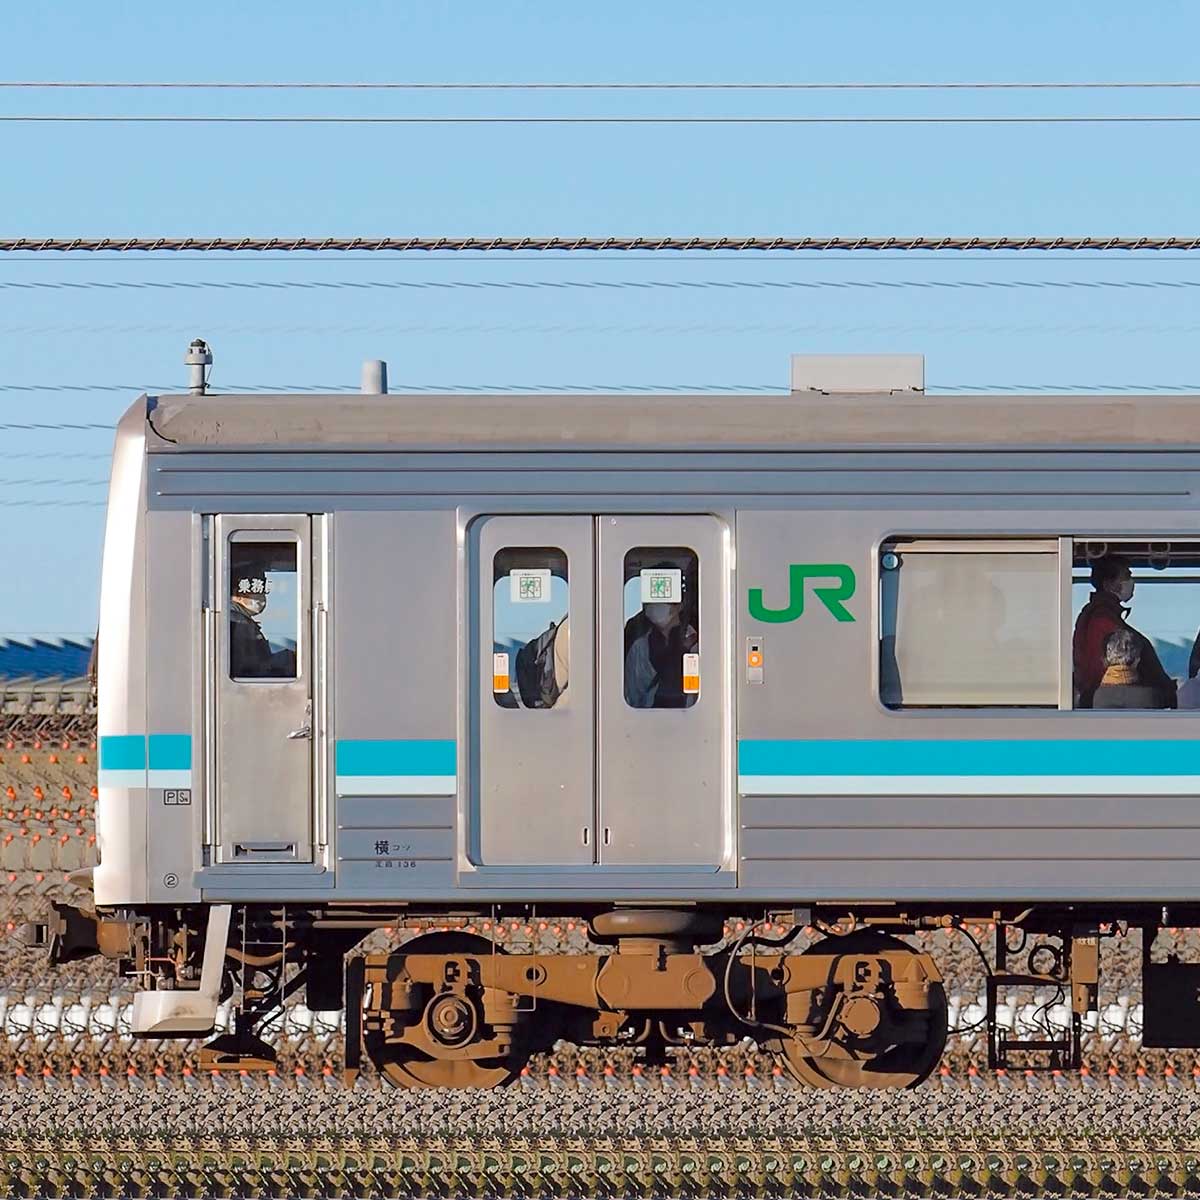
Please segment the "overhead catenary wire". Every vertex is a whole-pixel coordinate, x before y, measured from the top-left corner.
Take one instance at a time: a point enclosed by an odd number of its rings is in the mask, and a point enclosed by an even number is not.
[[[21,499],[0,499],[0,507],[37,507],[41,508],[54,507],[97,508],[105,507],[106,502],[101,500],[37,499],[29,498]]]
[[[392,394],[479,395],[495,394],[604,395],[691,395],[695,394],[787,396],[793,394],[783,383],[601,383],[588,385],[575,383],[436,383],[394,382],[391,386]],[[1010,395],[1200,394],[1200,383],[1112,383],[1032,383],[1015,382],[1009,383],[950,383],[926,385],[926,394],[975,395]],[[0,394],[34,395],[40,393],[100,393],[168,395],[183,395],[184,384],[0,384]],[[281,394],[302,395],[359,394],[359,386],[351,384],[283,383],[241,384],[230,383],[209,393],[210,399],[224,395]],[[109,424],[38,425],[0,424],[0,430],[18,428],[41,429],[113,429]]]
[[[786,92],[1007,90],[1177,90],[1200,89],[1200,81],[1175,80],[1069,81],[596,81],[307,81],[96,81],[31,80],[27,81],[0,81],[1,89],[46,90],[114,90],[403,91],[782,91]]]
[[[237,321],[229,324],[205,323],[204,335],[309,336],[351,336],[358,335],[444,337],[485,336],[632,336],[793,335],[816,336],[918,334],[980,336],[1074,336],[1095,335],[1180,336],[1200,333],[1200,322],[1056,322],[1032,321],[1001,323],[967,322],[867,322],[807,323],[796,321],[754,322],[706,321],[620,323],[603,321],[571,322],[407,322],[398,320],[369,323],[292,322],[264,324]],[[41,337],[88,336],[175,335],[180,330],[177,322],[124,324],[112,323],[27,324],[0,325],[0,336]]]
[[[0,114],[0,123],[17,124],[152,125],[424,126],[846,126],[1115,125],[1200,124],[1199,114],[890,115],[774,115],[593,114],[585,115],[449,115],[441,114],[403,115],[302,114],[289,115],[237,114]]]
[[[76,452],[58,450],[39,452],[18,451],[14,452],[6,448],[3,455],[4,461],[21,460],[30,461],[52,459],[56,461],[69,460],[109,461],[112,455],[108,453],[84,451]]]
[[[573,237],[536,235],[509,237],[252,237],[90,237],[0,238],[0,253],[177,253],[181,251],[208,253],[309,253],[447,252],[506,253],[514,251],[576,253],[639,251],[645,253],[774,252],[864,252],[887,251],[933,252],[1134,251],[1200,251],[1200,236],[912,236],[780,236],[766,237],[744,236],[641,236]]]
[[[357,292],[458,292],[492,292],[496,290],[557,290],[561,292],[619,290],[698,292],[705,290],[762,290],[766,292],[786,290],[857,292],[861,290],[956,290],[1003,290],[1007,292],[1084,289],[1099,293],[1108,290],[1200,290],[1200,280],[0,280],[0,289],[30,292],[122,292],[153,292],[179,289],[188,292],[292,292],[296,290],[353,290]]]
[[[110,423],[93,422],[87,423],[53,422],[6,422],[0,423],[0,432],[7,431],[101,431],[112,433],[115,428],[115,420]]]
[[[724,263],[772,268],[854,261],[861,256],[855,252],[819,251],[809,260],[805,250],[783,255],[712,251],[696,257],[686,253],[619,251],[607,259],[604,251],[595,251],[586,256],[549,250],[528,252],[509,251],[502,258],[485,252],[453,251],[443,256],[432,251],[422,258],[420,267],[455,267],[466,261],[494,266],[516,262],[535,262],[563,267],[591,267],[602,264],[652,263],[658,268],[681,267],[692,268]],[[23,258],[20,251],[13,251],[5,265],[52,268],[58,265],[88,269],[105,264],[119,268],[170,267],[178,263],[193,263],[209,267],[240,267],[303,262],[323,266],[382,268],[391,263],[414,264],[403,252],[373,252],[358,258],[352,252],[342,255],[323,255],[319,252],[285,253],[277,257],[265,250],[250,259],[229,255],[180,252],[164,257],[146,256],[134,260],[123,254],[97,251],[84,257],[36,254]],[[1137,267],[1152,267],[1163,263],[1192,261],[1192,255],[1161,250],[1143,255],[1133,248],[1119,255],[1103,252],[1042,250],[1035,255],[994,251],[975,258],[968,251],[952,256],[918,251],[875,251],[871,256],[872,263],[902,263],[920,267],[994,266],[998,263],[1047,264],[1102,262],[1111,267],[1121,263]]]
[[[20,486],[24,487],[53,486],[80,486],[95,487],[108,485],[108,479],[79,479],[63,477],[46,479],[34,477],[12,479],[0,478],[0,487],[11,487]]]

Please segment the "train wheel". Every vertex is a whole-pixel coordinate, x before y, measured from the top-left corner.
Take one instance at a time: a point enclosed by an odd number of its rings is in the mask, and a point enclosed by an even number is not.
[[[907,1089],[916,1087],[936,1069],[944,1049],[948,1032],[948,1005],[943,983],[938,979],[929,981],[927,1004],[927,1035],[922,1042],[883,1043],[855,1037],[842,1027],[834,1030],[824,1041],[826,1052],[817,1056],[803,1038],[783,1038],[779,1062],[798,1081],[814,1088]],[[804,954],[831,955],[830,941],[836,941],[836,954],[868,956],[878,954],[917,956],[919,952],[901,940],[869,929],[837,939],[828,939],[809,948]]]
[[[394,1085],[408,1089],[437,1088],[501,1088],[514,1080],[528,1060],[528,1054],[516,1051],[503,1057],[482,1059],[444,1058],[429,1054],[417,1047],[401,1043],[386,1043],[378,1033],[367,1033],[365,1040],[367,1052],[383,1076]],[[488,954],[505,952],[483,936],[456,932],[442,932],[422,935],[405,944],[402,953],[439,954]]]

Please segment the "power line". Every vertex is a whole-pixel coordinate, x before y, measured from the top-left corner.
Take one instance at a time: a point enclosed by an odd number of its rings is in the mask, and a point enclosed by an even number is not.
[[[487,336],[627,336],[798,335],[811,336],[932,334],[937,335],[1165,335],[1178,336],[1200,333],[1200,322],[1058,322],[1031,321],[1003,323],[971,322],[864,322],[806,323],[794,321],[756,322],[702,321],[619,323],[599,321],[581,322],[491,322],[447,323],[394,321],[370,323],[257,323],[204,324],[204,335],[311,336],[345,336],[360,335],[442,337]],[[176,323],[108,324],[0,325],[0,336],[26,337],[178,335],[181,327]]]
[[[0,479],[0,487],[108,487],[108,479]]]
[[[19,499],[11,500],[5,499],[0,501],[0,507],[105,507],[106,502],[101,500],[73,500],[51,499]]]
[[[587,385],[575,383],[422,383],[393,382],[393,394],[478,395],[498,394],[603,395],[705,394],[720,395],[753,394],[785,396],[791,394],[786,386],[776,383],[610,383]],[[1096,383],[947,383],[927,386],[928,394],[1134,394],[1200,393],[1200,383]],[[156,385],[132,384],[0,384],[0,393],[112,393],[164,395],[181,395],[180,384]],[[284,394],[297,395],[358,394],[357,384],[229,384],[209,395],[215,399],[223,395]],[[0,429],[113,429],[112,424],[30,425],[0,424]]]
[[[36,90],[184,90],[331,91],[794,91],[799,92],[1007,90],[1183,90],[1200,88],[1200,81],[1072,81],[822,82],[746,82],[724,81],[694,82],[611,82],[499,81],[495,82],[421,81],[344,82],[304,81],[0,81],[0,88]]]
[[[655,384],[501,384],[428,383],[391,382],[393,393],[464,394],[513,393],[546,394],[692,393],[731,394],[742,392],[787,392],[780,384]],[[70,393],[122,393],[132,396],[145,392],[152,395],[181,394],[182,384],[151,385],[150,384],[0,384],[0,393],[35,394],[41,392]],[[358,394],[361,388],[354,384],[237,384],[229,383],[209,395],[235,394]]]
[[[761,290],[765,291],[808,290],[862,291],[869,290],[899,291],[909,289],[933,291],[1112,290],[1163,290],[1186,291],[1200,289],[1200,279],[1105,280],[953,279],[848,280],[818,279],[611,280],[273,280],[8,280],[0,280],[0,290],[61,291],[253,291],[326,290],[373,291],[455,291],[534,290],[579,291],[639,290],[646,291]]]
[[[1200,250],[1200,237],[1100,237],[1096,236],[938,237],[812,237],[648,237],[439,237],[319,238],[277,237],[230,237],[17,238],[0,239],[0,253],[191,252],[365,252],[567,252],[632,251],[655,253],[713,252],[942,251],[1193,251]]]
[[[8,422],[0,424],[0,431],[104,431],[110,433],[115,429],[115,423],[24,423]]]
[[[712,251],[701,257],[689,257],[686,252],[641,253],[623,250],[606,259],[602,250],[584,257],[555,251],[507,253],[502,260],[487,252],[455,251],[443,257],[432,251],[422,260],[421,267],[453,267],[465,262],[496,263],[531,262],[576,267],[583,265],[639,262],[652,263],[659,267],[692,267],[724,262],[775,267],[794,265],[806,251],[796,251],[797,257],[771,257],[767,251],[753,257],[745,253]],[[133,261],[122,255],[98,251],[85,258],[53,257],[21,258],[15,250],[7,266],[52,267],[57,264],[70,267],[109,265],[122,267],[167,266],[182,262],[213,266],[225,264],[235,267],[247,266],[251,260],[183,252],[164,258],[148,257]],[[254,265],[305,262],[321,266],[380,267],[405,261],[404,252],[373,252],[362,258],[322,255],[318,252],[285,253],[275,258],[270,251],[262,251],[252,260]],[[973,259],[967,251],[955,259],[919,250],[911,252],[876,251],[872,256],[872,262],[905,262],[910,265],[942,267],[956,261],[967,266],[1021,261],[1022,256],[1001,249]],[[1036,255],[1038,263],[1103,262],[1110,266],[1121,260],[1132,266],[1188,261],[1189,254],[1158,251],[1151,257],[1139,257],[1136,250],[1126,250],[1119,259],[1108,253],[1043,250]],[[859,256],[852,252],[819,251],[820,263],[850,261]]]
[[[1200,115],[1164,114],[1108,115],[1007,115],[991,116],[901,115],[766,116],[694,115],[426,115],[410,116],[376,115],[197,115],[185,114],[149,115],[133,114],[0,114],[0,123],[22,124],[193,125],[387,126],[853,126],[1039,125],[1186,124],[1200,123]]]
[[[12,452],[6,449],[4,453],[4,460],[40,460],[53,459],[57,461],[62,460],[77,460],[81,459],[99,461],[107,461],[111,459],[111,453],[50,451],[42,452]]]

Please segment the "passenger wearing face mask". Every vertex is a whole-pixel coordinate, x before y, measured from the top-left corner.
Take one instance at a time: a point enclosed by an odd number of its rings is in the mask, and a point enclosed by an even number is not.
[[[1129,563],[1119,556],[1108,555],[1093,562],[1091,574],[1093,593],[1077,618],[1073,639],[1074,680],[1078,708],[1092,708],[1095,694],[1106,672],[1105,647],[1110,636],[1121,629],[1134,635],[1139,653],[1137,685],[1153,690],[1155,708],[1176,708],[1176,682],[1165,672],[1150,640],[1127,623],[1128,605],[1134,595],[1134,584]]]
[[[685,574],[683,578],[683,603],[645,602],[641,610],[628,620],[625,627],[625,698],[635,708],[684,708],[695,702],[695,696],[683,692],[683,656],[696,650],[698,642],[694,609],[689,602],[689,592],[694,590],[694,582]],[[660,564],[669,568],[674,564]]]
[[[231,675],[236,678],[287,678],[295,676],[295,652],[289,649],[273,650],[258,621],[267,606],[267,581],[262,568],[244,568],[234,571],[231,581],[230,628]]]

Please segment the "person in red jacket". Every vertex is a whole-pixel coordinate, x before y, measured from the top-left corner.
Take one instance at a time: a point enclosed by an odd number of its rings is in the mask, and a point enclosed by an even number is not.
[[[1108,555],[1093,562],[1091,573],[1093,593],[1077,618],[1073,639],[1074,682],[1078,708],[1093,708],[1093,698],[1106,670],[1105,645],[1109,636],[1120,629],[1133,633],[1141,652],[1137,683],[1152,688],[1158,701],[1153,707],[1176,708],[1176,682],[1166,673],[1150,640],[1127,623],[1129,608],[1125,607],[1132,598],[1134,587],[1131,568],[1125,559],[1114,555]]]

